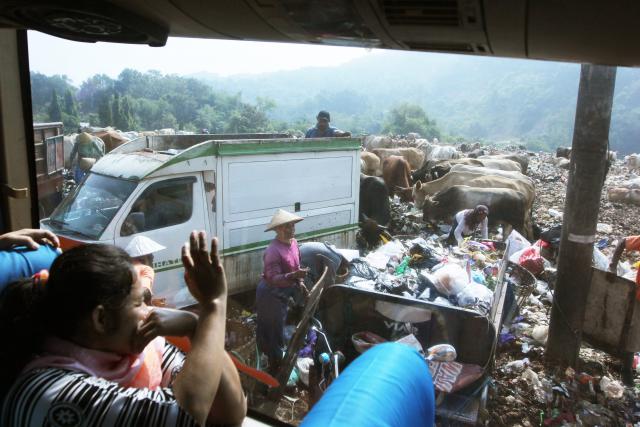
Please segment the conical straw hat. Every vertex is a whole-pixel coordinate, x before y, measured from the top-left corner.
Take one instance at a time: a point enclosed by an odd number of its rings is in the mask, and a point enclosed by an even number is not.
[[[137,236],[133,239],[132,239],[126,247],[125,250],[132,258],[135,258],[146,255],[166,249],[166,247],[145,236]]]
[[[272,218],[264,232],[272,230],[276,227],[284,224],[293,222],[295,223],[299,222],[303,220],[303,218],[282,209],[278,209]]]

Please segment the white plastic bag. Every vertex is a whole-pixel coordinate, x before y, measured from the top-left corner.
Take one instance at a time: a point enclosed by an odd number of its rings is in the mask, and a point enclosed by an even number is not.
[[[457,294],[457,299],[459,307],[476,309],[485,314],[490,310],[493,296],[493,292],[485,286],[474,282],[463,288],[463,290]]]
[[[527,247],[531,246],[531,243],[523,236],[518,232],[516,230],[512,230],[512,231],[509,235],[506,240],[509,244],[509,251],[506,257],[510,258],[512,254],[521,250]]]
[[[449,263],[438,269],[433,275],[435,288],[441,293],[449,296],[452,295],[456,295],[462,291],[469,283],[469,279],[467,273],[459,264]]]

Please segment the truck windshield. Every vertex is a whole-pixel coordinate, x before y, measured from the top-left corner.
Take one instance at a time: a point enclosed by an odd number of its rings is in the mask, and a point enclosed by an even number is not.
[[[136,186],[136,182],[90,173],[81,185],[55,209],[50,218],[48,225],[55,230],[64,233],[64,231],[75,233],[91,239],[99,238],[116,213],[127,199]]]

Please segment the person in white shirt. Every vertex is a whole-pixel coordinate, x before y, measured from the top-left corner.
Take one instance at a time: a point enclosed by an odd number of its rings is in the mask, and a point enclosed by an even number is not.
[[[484,205],[478,205],[473,209],[466,209],[459,212],[454,216],[452,227],[448,238],[447,243],[451,245],[455,244],[459,245],[463,242],[464,237],[472,235],[480,228],[482,239],[488,239],[488,221],[489,209]]]

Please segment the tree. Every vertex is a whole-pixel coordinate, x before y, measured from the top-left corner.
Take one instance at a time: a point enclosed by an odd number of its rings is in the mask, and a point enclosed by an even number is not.
[[[62,111],[60,105],[59,99],[56,93],[56,89],[52,89],[52,95],[48,111],[49,117],[50,122],[62,122]]]
[[[118,93],[116,93],[111,104],[112,110],[113,125],[118,129],[122,130],[126,130],[127,124],[124,115],[124,113],[120,96]]]
[[[70,89],[65,90],[64,103],[64,112],[71,116],[78,116],[78,111],[76,102],[73,94]]]
[[[78,128],[80,121],[76,102],[74,98],[73,94],[70,89],[66,89],[64,97],[64,110],[62,114],[62,120],[66,129],[74,129]]]
[[[429,119],[425,111],[419,106],[415,104],[403,103],[391,110],[386,118],[385,123],[384,132],[395,134],[406,134],[412,132],[417,132],[423,137],[430,139],[440,137],[440,132],[436,125],[435,121]]]
[[[110,96],[103,96],[98,104],[98,115],[101,126],[112,126],[113,124],[112,104]]]
[[[122,98],[123,125],[120,129],[125,131],[132,130],[136,128],[136,123],[134,114],[132,108],[130,99],[129,95]]]

